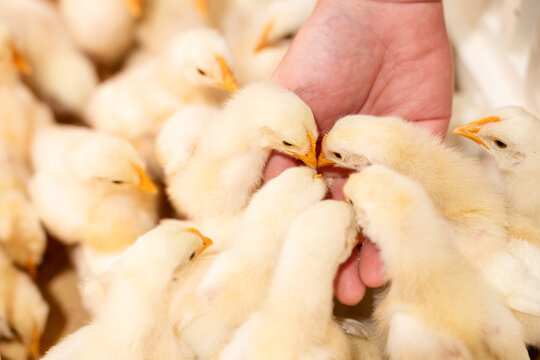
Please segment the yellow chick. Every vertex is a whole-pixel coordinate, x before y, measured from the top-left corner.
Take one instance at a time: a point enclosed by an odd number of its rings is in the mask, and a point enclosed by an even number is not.
[[[67,337],[47,353],[43,360],[138,359],[142,360],[153,359],[183,359],[176,345],[172,326],[168,314],[170,295],[174,288],[180,286],[199,256],[213,242],[195,229],[185,229],[183,224],[170,221],[158,226],[141,237],[99,279],[105,291],[105,299],[91,323]]]
[[[240,3],[235,6],[228,13],[226,18],[222,20],[222,26],[233,51],[234,60],[238,70],[237,75],[240,83],[245,84],[268,80],[286,52],[295,35],[311,13],[316,4],[316,0],[279,0],[281,1],[250,2],[250,4]]]
[[[97,86],[98,78],[91,61],[76,48],[63,25],[63,21],[52,3],[40,0],[2,0],[0,4],[0,22],[6,26],[12,31],[17,44],[31,66],[31,72],[28,78],[31,83],[38,89],[40,93],[61,110],[77,113],[81,111],[83,106]]]
[[[419,183],[381,165],[374,165],[350,176],[344,187],[344,196],[355,209],[357,221],[362,230],[380,250],[384,271],[389,283],[378,300],[373,315],[377,333],[389,359],[528,359],[528,354],[522,337],[520,325],[504,305],[501,299],[459,251],[454,240],[454,225],[440,214],[429,195]]]
[[[59,9],[68,29],[79,47],[99,62],[106,64],[116,64],[133,44],[135,39],[136,21],[141,15],[141,7],[140,0],[95,0],[91,1],[81,0],[60,0]]]
[[[415,180],[422,184],[443,216],[452,222],[455,232],[455,240],[460,251],[499,292],[510,308],[530,314],[540,315],[540,279],[533,274],[522,261],[515,258],[508,246],[506,205],[503,197],[489,180],[483,169],[475,159],[467,157],[461,152],[451,148],[427,130],[396,117],[378,117],[363,115],[354,115],[345,117],[337,121],[334,127],[323,140],[322,150],[319,159],[319,165],[334,163],[344,167],[360,170],[369,164],[382,164]]]
[[[34,359],[39,358],[39,346],[40,336],[43,332],[49,311],[49,307],[44,300],[37,287],[26,273],[20,271],[15,268],[8,257],[0,247],[0,325],[4,329],[0,333],[0,341],[5,341],[13,343],[20,343],[24,346],[16,346],[22,354],[21,360],[26,359],[29,355]],[[1,353],[5,347],[0,347],[0,355],[6,355],[6,353]]]
[[[50,127],[39,132],[33,145],[33,161],[35,173],[30,183],[31,196],[41,219],[48,230],[57,238],[67,244],[81,243],[95,254],[106,257],[116,255],[134,242],[136,238],[154,226],[157,220],[157,188],[145,172],[144,162],[129,143],[121,139],[80,127],[66,125]]]
[[[33,134],[42,126],[53,122],[53,115],[47,106],[38,100],[19,78],[19,73],[27,73],[31,71],[31,67],[19,51],[11,32],[4,26],[0,24],[0,139],[6,146],[3,150],[8,152],[13,161],[15,166],[20,167],[21,175],[25,177],[29,174],[30,150]]]
[[[166,120],[177,110],[189,104],[203,104],[217,106],[226,96],[227,91],[234,92],[237,88],[236,81],[230,69],[230,56],[227,44],[217,31],[205,27],[187,32],[175,37],[162,56],[134,65],[103,83],[89,101],[85,111],[85,118],[95,129],[127,139],[144,157],[154,175],[159,175],[159,168],[154,157],[154,140]]]
[[[485,118],[454,129],[454,133],[473,140],[485,150],[496,162],[511,212],[521,214],[530,218],[540,228],[540,191],[537,184],[540,179],[540,146],[537,139],[540,134],[540,119],[522,108],[514,106],[508,106],[493,111]]]
[[[245,207],[252,193],[261,183],[263,170],[271,151],[275,150],[298,158],[311,167],[316,167],[315,140],[319,135],[311,110],[301,99],[291,92],[268,83],[260,83],[249,86],[238,93],[228,102],[217,116],[213,116],[201,129],[198,124],[194,130],[190,117],[175,118],[176,124],[167,125],[158,139],[158,153],[166,155],[159,160],[166,171],[167,192],[176,210],[191,219],[202,219],[210,216],[231,215],[239,212]],[[175,154],[171,154],[172,144],[166,142],[172,138],[164,134],[171,129],[181,134],[182,127],[186,133],[200,132],[197,137],[191,136],[191,144],[183,144]]]
[[[208,0],[150,0],[145,3],[144,16],[138,28],[137,35],[137,39],[145,51],[152,53],[157,53],[161,52],[163,48],[167,47],[174,37],[180,33],[198,27],[210,25],[208,19],[209,8]]]
[[[265,297],[287,230],[295,217],[308,207],[323,199],[327,190],[323,180],[315,175],[315,171],[306,167],[294,167],[287,170],[266,184],[257,194],[257,200],[243,214],[231,247],[219,254],[196,288],[181,292],[184,296],[180,297],[175,293],[176,300],[173,313],[178,322],[175,328],[182,349],[191,350],[194,358],[209,359],[218,355],[220,350],[227,344],[234,332],[248,317]]]
[[[219,360],[267,360],[281,359],[285,360],[316,359],[351,359],[351,346],[341,327],[333,319],[333,284],[335,275],[341,262],[345,261],[356,244],[356,222],[351,207],[344,203],[333,200],[327,200],[313,205],[296,217],[287,233],[269,290],[259,308],[236,332],[231,341],[220,354]]]

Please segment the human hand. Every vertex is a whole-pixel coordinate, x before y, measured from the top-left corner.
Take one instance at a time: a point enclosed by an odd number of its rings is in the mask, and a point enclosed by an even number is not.
[[[445,27],[441,0],[320,0],[311,16],[297,34],[288,52],[272,76],[271,81],[296,93],[312,108],[321,134],[328,132],[339,118],[347,114],[397,115],[429,129],[435,134],[445,135],[450,117],[453,86],[453,77],[451,53]],[[351,256],[341,267],[335,282],[335,294],[342,303],[349,305],[357,304],[363,297],[366,287],[380,287],[384,282],[378,251],[371,242],[366,241],[360,252],[356,249]],[[267,165],[264,179],[269,179],[296,163],[292,158],[274,154]],[[324,173],[334,178],[332,192],[334,198],[341,199],[345,175],[334,169]]]

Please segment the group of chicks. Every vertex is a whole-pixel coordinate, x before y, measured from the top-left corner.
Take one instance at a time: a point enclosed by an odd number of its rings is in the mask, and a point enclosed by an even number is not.
[[[108,359],[528,359],[526,345],[540,347],[540,193],[536,190],[540,120],[519,107],[506,107],[454,131],[474,141],[493,156],[499,171],[496,184],[481,162],[452,147],[427,131],[400,118],[351,115],[338,120],[333,129],[322,137],[319,156],[315,147],[320,134],[310,108],[295,94],[266,82],[294,34],[315,6],[315,0],[205,0],[58,0],[58,4],[43,0],[0,0],[0,223],[0,357],[11,360],[39,357],[39,340],[47,321],[48,307],[32,279],[46,249],[46,232],[71,247],[84,304],[92,315],[90,323],[59,342],[43,358],[49,360]],[[338,268],[364,236],[379,248],[387,284],[379,293],[371,323],[333,319],[333,282]],[[328,182],[314,169],[325,166],[337,166],[355,170],[344,185],[344,201],[326,200]],[[262,185],[263,169],[272,151],[288,154],[307,165],[286,170]],[[91,127],[56,124],[53,112],[75,115]],[[181,220],[161,218],[160,188]],[[123,60],[123,69],[100,83],[94,66],[108,70]]]

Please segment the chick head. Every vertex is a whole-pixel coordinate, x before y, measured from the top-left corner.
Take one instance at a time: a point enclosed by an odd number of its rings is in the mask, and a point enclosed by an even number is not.
[[[318,167],[336,164],[335,165],[360,171],[371,163],[379,162],[383,160],[385,152],[382,148],[381,137],[387,135],[381,132],[385,126],[390,126],[396,122],[396,118],[386,118],[364,115],[350,115],[338,120],[330,132],[323,136],[321,152],[318,161]]]
[[[193,86],[197,86],[220,87],[234,93],[238,90],[238,84],[231,70],[232,57],[228,46],[224,38],[215,30],[207,28],[197,28],[181,34],[173,39],[167,49],[165,55],[168,73],[171,81],[176,81],[181,82],[176,79],[185,79]]]
[[[90,185],[94,187],[99,187],[106,191],[124,191],[133,189],[136,190],[156,194],[158,190],[156,186],[145,172],[145,164],[134,148],[127,141],[108,135],[100,134],[84,140],[74,146],[73,151],[67,154],[65,159],[66,167],[73,177],[79,181]]]
[[[17,48],[14,40],[13,35],[9,29],[5,27],[0,25],[0,67],[1,71],[11,71],[7,69],[15,68],[23,74],[31,74],[31,67],[21,54]]]
[[[354,247],[357,243],[357,224],[354,211],[352,207],[342,201],[330,200],[324,200],[313,205],[300,214],[294,222],[289,230],[288,237],[296,238],[300,243],[304,238],[305,242],[299,245],[303,246],[304,251],[314,255],[310,256],[320,262],[323,259],[333,262],[337,265],[345,261],[350,255]],[[322,256],[317,256],[317,254],[323,252]]]
[[[262,28],[258,30],[257,42],[254,48],[255,52],[268,49],[284,48],[286,49],[300,28],[312,11],[316,3],[314,0],[300,0],[292,1],[287,0],[272,2],[268,7],[264,13],[264,19],[257,24],[263,24]]]
[[[453,130],[454,133],[468,138],[476,142],[494,158],[501,170],[512,171],[523,166],[533,165],[538,163],[538,155],[535,155],[538,144],[538,136],[540,133],[540,120],[523,108],[515,106],[508,106],[499,109],[493,112],[489,116],[482,119],[457,128]]]
[[[312,168],[316,168],[316,140],[318,136],[318,130],[311,109],[294,93],[269,83],[257,83],[243,89],[228,102],[225,108],[225,113],[229,116],[238,118],[243,124],[249,128],[255,139],[259,140],[259,146],[265,149],[274,150],[296,157]]]
[[[426,210],[432,212],[436,211],[434,205],[421,185],[413,180],[401,174],[382,165],[371,165],[359,172],[350,175],[344,186],[344,200],[354,207],[356,215],[356,220],[362,231],[366,235],[383,251],[383,258],[389,254],[397,255],[401,244],[396,243],[404,239],[411,243],[415,240],[403,235],[416,233],[415,229],[425,229],[434,225],[425,221],[426,217],[419,214]]]
[[[187,228],[183,222],[175,220],[166,220],[139,238],[122,256],[119,263],[118,276],[132,276],[142,282],[146,280],[154,286],[164,286],[183,272],[190,268],[190,264],[194,263],[203,251],[213,244],[211,239],[201,234],[197,229]]]

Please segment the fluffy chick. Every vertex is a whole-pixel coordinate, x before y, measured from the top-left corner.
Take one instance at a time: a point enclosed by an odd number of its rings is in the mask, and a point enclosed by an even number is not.
[[[375,339],[375,333],[374,326],[371,320],[366,320],[360,321],[350,318],[344,318],[342,319],[336,319],[349,339],[352,347],[352,359],[357,360],[383,360],[384,358],[383,352],[378,346]]]
[[[125,138],[132,143],[150,165],[153,173],[158,174],[158,166],[154,159],[154,140],[166,120],[177,110],[189,104],[203,104],[217,106],[226,96],[226,90],[234,92],[238,87],[230,69],[231,58],[227,45],[222,37],[217,31],[206,28],[199,28],[179,35],[174,39],[161,57],[152,59],[136,64],[101,84],[90,100],[85,110],[85,118],[92,126],[101,131]]]
[[[81,0],[60,0],[59,5],[59,10],[70,32],[78,46],[99,62],[109,64],[117,63],[135,41],[136,20],[140,15],[140,5],[137,1],[121,0],[95,0],[91,1]]]
[[[488,117],[482,119],[454,129],[454,133],[468,138],[474,141],[484,149],[495,161],[498,167],[511,212],[520,214],[531,218],[538,227],[540,227],[540,191],[537,184],[540,179],[540,145],[537,140],[540,133],[540,119],[522,108],[514,106],[508,106],[496,110],[490,113]]]
[[[360,170],[368,164],[382,164],[421,183],[429,194],[438,209],[454,226],[455,240],[460,251],[503,296],[508,306],[516,310],[535,315],[540,315],[540,280],[533,275],[522,262],[515,258],[508,246],[507,218],[504,198],[487,178],[483,169],[475,159],[469,158],[459,151],[449,147],[426,130],[396,117],[378,117],[362,115],[355,115],[341,118],[324,139],[319,164],[335,163],[344,167]]]
[[[30,183],[30,192],[39,215],[48,230],[57,238],[67,244],[80,243],[104,256],[116,254],[129,246],[142,234],[154,226],[157,220],[156,197],[157,189],[144,171],[145,164],[130,144],[123,140],[84,128],[72,126],[53,126],[39,132],[33,147],[33,161],[35,173]]]
[[[30,67],[18,50],[18,45],[11,32],[7,27],[0,25],[0,139],[6,146],[2,151],[7,151],[16,166],[20,167],[21,175],[26,177],[30,171],[29,167],[30,149],[34,133],[42,126],[53,122],[52,114],[48,107],[37,99],[21,80],[19,74],[31,71]]]
[[[12,264],[6,253],[0,247],[0,330],[0,341],[17,342],[23,344],[22,351],[26,356],[22,357],[21,360],[30,356],[35,360],[39,355],[39,347],[40,335],[44,330],[49,310],[47,303],[44,300],[37,287],[27,274],[16,269]]]
[[[56,105],[59,109],[77,113],[81,111],[83,106],[97,86],[98,78],[95,70],[89,59],[76,48],[63,25],[60,15],[53,4],[40,0],[2,0],[0,4],[0,22],[6,25],[12,32],[21,51],[28,60],[32,69],[29,80],[44,96]]]
[[[191,133],[199,131],[198,137],[192,136],[192,144],[185,144],[174,154],[165,150],[173,148],[166,134],[168,127],[164,128],[158,140],[158,153],[165,155],[159,160],[166,170],[167,192],[176,210],[193,219],[201,219],[211,216],[236,214],[243,209],[254,191],[261,182],[263,170],[271,151],[276,150],[299,158],[311,167],[316,166],[315,143],[318,132],[311,110],[301,99],[291,92],[268,83],[260,83],[249,86],[238,93],[227,103],[219,114],[209,119],[203,128],[192,131],[193,126],[187,117],[177,118],[178,123],[170,126],[179,132],[183,131]],[[171,163],[180,164],[175,167]]]
[[[183,224],[169,221],[158,226],[141,237],[111,267],[100,279],[105,291],[105,300],[91,323],[69,336],[47,353],[43,360],[126,359],[151,359],[162,360],[183,358],[176,347],[172,326],[168,318],[170,292],[183,281],[195,261],[204,249],[211,245],[211,240],[203,236],[196,229],[185,229]]]
[[[333,302],[333,282],[340,263],[347,259],[356,243],[356,224],[351,207],[344,203],[333,200],[327,200],[313,205],[296,217],[287,233],[268,293],[257,310],[236,332],[231,342],[221,353],[218,360],[267,359],[299,360],[304,359],[351,359],[351,346],[342,329],[332,318]]]
[[[226,16],[222,21],[222,27],[233,51],[234,60],[238,70],[237,73],[239,81],[243,84],[269,80],[272,73],[282,59],[295,35],[311,13],[316,3],[315,0],[282,0],[278,1],[266,1],[262,2],[250,1],[239,2],[231,7]]]
[[[529,359],[522,337],[520,325],[503,304],[501,299],[463,256],[455,245],[452,224],[439,213],[429,195],[419,183],[381,165],[374,165],[350,176],[344,187],[345,198],[354,206],[358,223],[362,230],[380,249],[385,274],[390,282],[376,304],[373,316],[376,328],[387,355],[393,359]]]
[[[256,308],[265,296],[269,284],[287,231],[294,218],[308,207],[321,200],[326,194],[326,187],[322,179],[315,176],[314,170],[304,167],[295,167],[287,170],[269,182],[258,192],[257,196],[243,214],[234,239],[234,245],[219,255],[196,288],[179,294],[175,314],[178,323],[175,328],[183,349],[193,350],[193,358],[214,358],[227,343],[235,330],[241,325]]]

